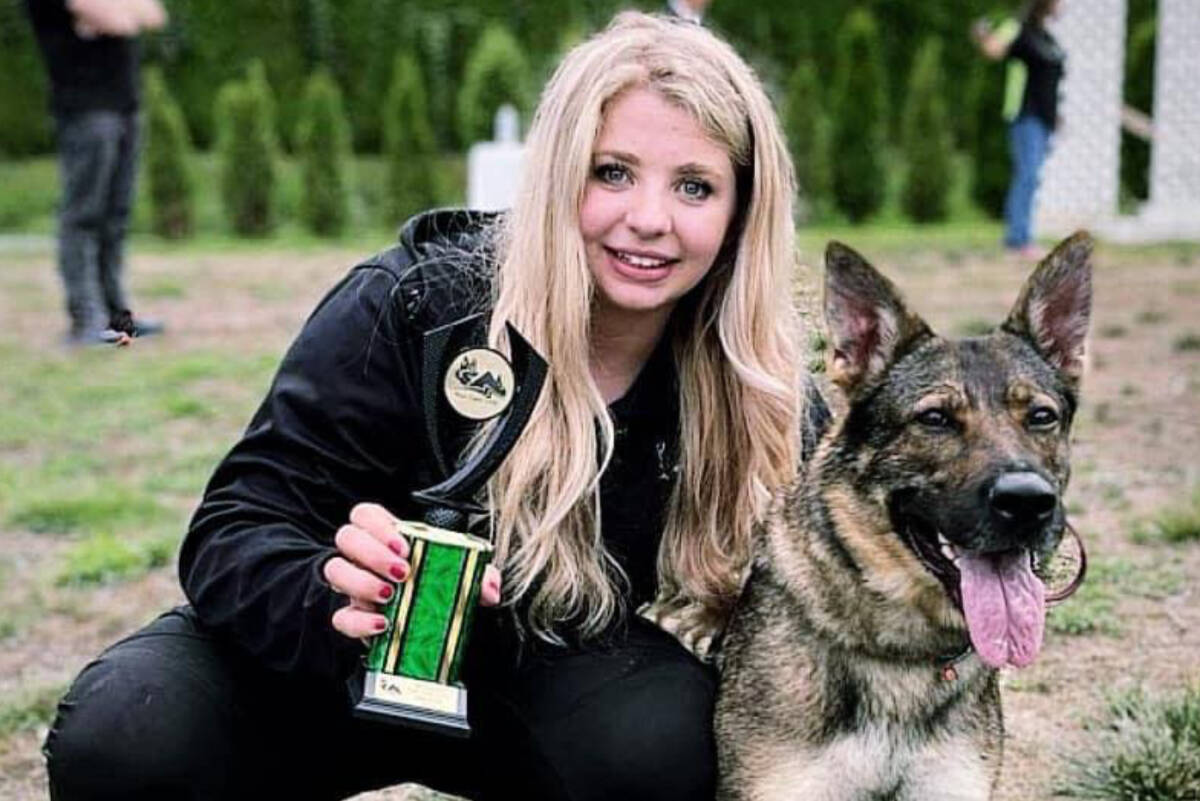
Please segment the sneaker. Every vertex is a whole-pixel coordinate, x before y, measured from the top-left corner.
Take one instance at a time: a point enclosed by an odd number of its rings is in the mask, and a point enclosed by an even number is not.
[[[126,309],[113,314],[109,322],[109,329],[114,331],[123,333],[133,337],[149,336],[160,334],[165,330],[165,326],[161,321],[149,318],[135,318],[130,310]]]
[[[109,346],[120,346],[127,345],[130,341],[129,335],[109,328],[103,329],[91,329],[79,331],[70,331],[65,338],[65,344],[69,347],[75,348]]]

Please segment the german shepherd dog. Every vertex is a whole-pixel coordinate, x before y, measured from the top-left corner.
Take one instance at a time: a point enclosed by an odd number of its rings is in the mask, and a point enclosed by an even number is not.
[[[999,775],[1003,737],[997,668],[1029,665],[1041,649],[1046,593],[1040,576],[1065,532],[1062,494],[1068,478],[1068,436],[1076,405],[1091,298],[1091,239],[1079,232],[1059,245],[1032,273],[1004,324],[985,337],[944,340],[906,306],[893,285],[852,249],[834,242],[826,249],[825,314],[830,336],[828,366],[831,380],[847,399],[847,412],[830,425],[796,485],[778,496],[758,533],[750,574],[723,640],[716,718],[721,799],[825,801],[924,801],[988,799]]]

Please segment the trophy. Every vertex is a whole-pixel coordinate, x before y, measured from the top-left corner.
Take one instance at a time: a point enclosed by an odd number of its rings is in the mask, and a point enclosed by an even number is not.
[[[461,340],[478,326],[481,314],[427,332],[423,342],[422,393],[425,432],[443,481],[413,492],[411,497],[425,508],[421,520],[400,520],[397,531],[409,541],[411,573],[382,611],[390,621],[388,630],[372,639],[366,659],[366,670],[355,712],[360,716],[408,724],[460,736],[468,736],[466,689],[460,679],[461,666],[485,568],[494,548],[488,537],[471,534],[468,524],[473,516],[487,532],[487,510],[476,503],[476,495],[514,445],[533,410],[547,372],[547,364],[510,323],[507,327],[513,362],[488,347],[461,347]],[[442,448],[442,421],[453,414],[478,423],[499,417],[485,439],[466,461],[451,473]]]

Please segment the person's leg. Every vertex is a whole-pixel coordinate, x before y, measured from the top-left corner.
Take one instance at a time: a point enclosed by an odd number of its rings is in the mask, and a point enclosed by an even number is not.
[[[66,115],[57,120],[57,131],[61,192],[59,219],[58,265],[64,288],[72,335],[78,337],[104,327],[105,321],[99,289],[98,261],[105,210],[109,200],[114,172],[118,161],[121,129],[120,114],[97,111]]]
[[[139,153],[139,119],[136,113],[127,113],[119,115],[120,129],[116,152],[116,158],[100,230],[97,264],[100,284],[108,319],[130,308],[123,284],[124,258],[124,244],[134,193]]]
[[[189,616],[177,610],[162,616],[131,637],[117,643],[84,668],[58,706],[58,713],[44,744],[52,800],[97,799],[215,799],[232,797],[237,714],[233,706],[233,672],[209,639],[198,632]]]
[[[1038,119],[1030,115],[1024,115],[1011,124],[1009,130],[1009,139],[1012,173],[1005,205],[1006,230],[1004,244],[1013,249],[1024,247],[1031,242],[1031,220],[1033,199],[1040,165]],[[1040,152],[1044,156],[1044,143]]]
[[[477,798],[568,799],[575,801],[616,798],[638,800],[712,799],[715,788],[715,749],[712,731],[712,713],[716,687],[716,673],[693,657],[669,635],[640,618],[630,624],[627,635],[605,650],[565,651],[532,658],[514,672],[492,664],[471,669],[492,672],[492,678],[477,678],[469,688],[472,724],[483,764],[493,779],[485,782]]]
[[[257,667],[244,655],[236,653],[205,629],[186,606],[167,614],[109,649],[83,670],[65,696],[44,744],[52,801],[170,799],[210,800],[279,798],[340,799],[368,789],[414,781],[457,792],[473,789],[467,741],[443,739],[418,730],[353,719],[342,683],[273,673]]]

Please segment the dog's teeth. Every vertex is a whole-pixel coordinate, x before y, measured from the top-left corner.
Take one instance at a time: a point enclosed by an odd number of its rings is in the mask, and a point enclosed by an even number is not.
[[[938,542],[942,555],[947,559],[952,562],[956,561],[958,557],[958,553],[954,546],[950,543],[946,537],[939,532],[938,535]]]

